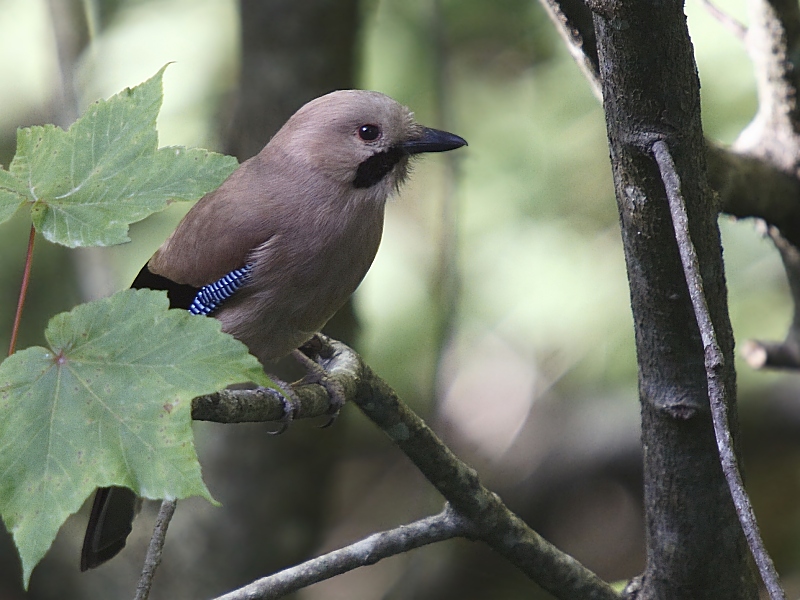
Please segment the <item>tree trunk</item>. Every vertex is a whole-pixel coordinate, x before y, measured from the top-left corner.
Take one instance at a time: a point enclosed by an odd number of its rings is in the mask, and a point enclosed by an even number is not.
[[[753,599],[758,596],[748,558],[748,551],[721,468],[711,423],[704,363],[704,352],[684,277],[663,184],[649,147],[658,138],[666,140],[677,166],[690,220],[690,233],[697,250],[709,307],[725,360],[724,378],[730,390],[731,427],[736,430],[733,336],[729,318],[715,202],[706,180],[706,159],[700,119],[699,82],[681,1],[642,2],[599,1],[593,4],[609,144],[631,294],[639,368],[647,539],[647,561],[644,575],[629,589],[633,598],[666,600]]]

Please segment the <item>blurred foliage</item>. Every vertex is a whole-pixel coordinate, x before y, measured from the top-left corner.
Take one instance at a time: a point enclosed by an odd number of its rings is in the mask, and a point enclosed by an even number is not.
[[[490,10],[481,2],[443,2],[450,103],[448,125],[471,142],[460,165],[458,233],[463,296],[459,308],[458,338],[465,347],[475,347],[486,333],[498,333],[524,355],[542,360],[546,380],[558,379],[567,399],[618,387],[634,409],[636,368],[625,274],[605,140],[603,112],[538,4],[508,0]],[[379,259],[361,290],[360,306],[368,322],[366,344],[372,358],[397,386],[411,394],[414,382],[402,382],[403,374],[420,373],[419,364],[429,365],[433,356],[419,357],[426,332],[432,331],[428,278],[435,262],[438,209],[431,206],[431,188],[442,190],[433,165],[419,165],[412,186],[390,210],[390,220]],[[365,41],[364,85],[386,91],[413,106],[422,120],[432,113],[432,60],[419,57],[431,52],[429,3],[378,2]],[[738,337],[782,337],[791,315],[778,253],[754,229],[752,222],[735,223],[722,219],[734,327]],[[701,78],[706,129],[710,138],[729,142],[750,119],[755,109],[753,78],[741,43],[694,3],[687,5]],[[741,385],[747,390],[781,376],[756,374],[740,362]],[[381,343],[393,334],[391,347]]]
[[[412,107],[421,121],[436,126],[436,81],[443,62],[448,92],[446,124],[471,142],[458,165],[458,239],[461,286],[456,341],[470,347],[489,332],[499,334],[526,356],[537,357],[575,394],[590,382],[595,389],[622,386],[628,399],[634,399],[635,369],[624,266],[616,228],[617,218],[608,166],[603,113],[539,5],[526,0],[504,0],[489,7],[483,2],[365,1],[368,20],[363,36],[362,87],[382,90]],[[160,143],[213,146],[217,119],[234,83],[236,8],[232,0],[171,0],[156,3],[142,1],[92,2],[102,27],[75,78],[84,104],[143,79],[169,59],[177,61],[165,78],[165,108],[159,121]],[[357,299],[366,326],[363,349],[406,397],[430,397],[425,389],[435,362],[430,288],[440,232],[437,199],[443,189],[441,164],[434,158],[418,163],[411,184],[391,206],[383,248]],[[56,61],[45,1],[0,0],[1,13],[23,27],[5,28],[0,45],[25,60],[5,62],[0,73],[0,138],[9,139],[17,126],[43,121],[54,93]],[[780,337],[790,315],[777,253],[748,224],[723,222],[733,318],[738,336]],[[702,82],[705,123],[709,137],[730,142],[754,112],[753,77],[739,42],[695,4],[689,3],[688,11]],[[120,288],[183,212],[177,209],[157,236],[142,232],[129,247],[111,251]],[[435,17],[441,21],[444,38],[439,51],[433,28]],[[741,366],[745,387],[753,379]]]
[[[355,300],[364,331],[359,349],[406,400],[429,412],[436,396],[443,420],[466,440],[464,448],[501,468],[529,413],[555,400],[576,409],[592,403],[597,420],[584,419],[577,436],[593,433],[601,420],[625,422],[638,416],[635,352],[625,270],[608,159],[603,112],[541,7],[530,0],[364,0],[365,26],[362,32],[361,87],[380,90],[412,107],[421,123],[447,128],[465,137],[470,145],[455,159],[457,230],[443,228],[441,199],[447,192],[445,157],[429,157],[416,163],[411,182],[389,206],[383,243],[374,265]],[[216,148],[236,83],[236,6],[234,0],[96,0],[102,27],[74,75],[83,104],[145,79],[167,61],[176,61],[165,77],[165,106],[159,121],[160,143]],[[6,148],[17,126],[51,121],[60,74],[45,0],[0,0],[0,50],[16,59],[0,64],[0,163],[11,156]],[[721,218],[733,326],[739,344],[747,338],[781,339],[792,316],[779,256],[753,223]],[[754,115],[756,101],[751,66],[741,43],[694,1],[686,7],[702,85],[703,118],[707,137],[730,143]],[[77,252],[86,297],[124,287],[179,219],[183,209],[176,207],[131,229],[132,244],[103,251],[101,277],[87,277],[85,257]],[[441,357],[437,356],[440,313],[434,305],[440,248],[445,240],[456,241],[459,300],[450,308],[455,327]],[[10,324],[28,225],[17,218],[0,239],[1,313]],[[755,373],[737,359],[742,405],[793,379],[783,374]],[[38,253],[31,296],[73,302],[47,287],[65,268],[47,270],[45,252]],[[30,305],[22,331],[35,338],[52,307]],[[746,12],[743,0],[721,0],[716,4],[739,18]],[[496,408],[491,415],[472,411],[478,404]]]

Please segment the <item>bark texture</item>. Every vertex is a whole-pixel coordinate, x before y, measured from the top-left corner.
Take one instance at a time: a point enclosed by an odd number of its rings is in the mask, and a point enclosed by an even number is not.
[[[758,595],[748,560],[748,552],[720,466],[709,411],[703,349],[679,257],[663,183],[649,150],[656,139],[668,140],[682,182],[690,220],[690,234],[696,246],[709,307],[726,363],[723,375],[730,390],[732,424],[735,430],[735,375],[733,367],[733,336],[729,321],[716,206],[706,180],[706,153],[700,121],[699,83],[681,1],[662,2],[594,2],[600,70],[614,180],[630,286],[638,359],[644,457],[644,484],[647,537],[647,564],[643,576],[628,589],[631,597],[651,599],[754,599]]]

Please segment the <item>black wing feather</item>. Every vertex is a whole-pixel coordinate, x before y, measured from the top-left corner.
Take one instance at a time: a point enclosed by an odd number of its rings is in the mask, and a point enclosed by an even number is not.
[[[144,289],[163,290],[167,291],[168,296],[170,303],[170,308],[180,308],[188,310],[200,289],[196,287],[186,284],[179,284],[163,276],[151,272],[146,264],[141,270],[131,285],[132,289]]]

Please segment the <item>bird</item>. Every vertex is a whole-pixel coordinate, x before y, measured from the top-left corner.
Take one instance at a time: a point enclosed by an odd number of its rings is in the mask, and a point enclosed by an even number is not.
[[[263,365],[293,352],[313,337],[356,290],[375,258],[382,235],[386,202],[408,178],[411,158],[422,153],[450,151],[468,144],[458,135],[418,124],[409,108],[378,91],[338,90],[316,98],[299,108],[256,156],[244,161],[216,190],[205,195],[190,209],[174,231],[141,270],[130,287],[166,290],[171,307],[219,319],[223,330],[241,341]],[[131,489],[118,487],[97,489],[81,553],[82,572],[105,563],[123,550],[141,501]]]

